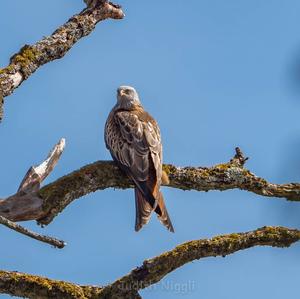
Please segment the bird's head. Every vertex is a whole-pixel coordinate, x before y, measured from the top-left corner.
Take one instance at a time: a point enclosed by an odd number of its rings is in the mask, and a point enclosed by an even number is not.
[[[120,86],[117,90],[117,100],[118,100],[117,104],[118,108],[119,108],[127,110],[131,110],[135,108],[136,107],[141,105],[138,94],[134,88],[129,86]]]

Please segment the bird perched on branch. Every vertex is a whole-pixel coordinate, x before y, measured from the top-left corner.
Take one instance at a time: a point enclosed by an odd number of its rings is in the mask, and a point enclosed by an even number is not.
[[[174,229],[167,211],[160,188],[162,181],[166,175],[162,169],[162,146],[160,132],[157,122],[143,109],[138,94],[134,88],[129,86],[120,86],[117,91],[117,102],[111,111],[106,122],[105,129],[105,142],[114,160],[122,171],[134,182],[135,188],[136,219],[135,226],[135,230],[138,231],[149,221],[152,211],[155,211],[162,224],[166,226],[169,231],[174,232]]]

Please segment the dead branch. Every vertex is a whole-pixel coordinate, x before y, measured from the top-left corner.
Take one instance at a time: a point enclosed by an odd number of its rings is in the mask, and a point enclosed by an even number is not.
[[[2,216],[0,216],[0,223],[11,229],[16,231],[29,237],[37,240],[51,245],[57,248],[61,248],[65,247],[66,243],[64,241],[60,240],[47,236],[38,234],[29,230],[18,224],[7,219]]]
[[[26,174],[21,183],[17,193],[11,197],[5,206],[4,214],[8,214],[12,211],[17,211],[26,217],[26,215],[31,214],[38,215],[38,210],[42,208],[43,202],[38,195],[38,190],[39,192],[41,182],[49,175],[57,163],[65,147],[65,139],[61,139],[50,152],[46,160],[36,167],[31,167]],[[51,245],[58,248],[63,248],[66,244],[65,242],[60,240],[33,232],[19,225],[3,216],[0,215],[0,223],[7,227],[32,238]],[[4,201],[0,201],[0,204]]]

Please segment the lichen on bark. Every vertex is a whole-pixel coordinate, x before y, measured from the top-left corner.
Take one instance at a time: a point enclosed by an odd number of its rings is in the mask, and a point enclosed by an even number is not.
[[[138,291],[158,282],[171,272],[191,261],[209,257],[225,256],[241,250],[244,250],[256,246],[288,247],[292,244],[300,240],[300,231],[283,227],[263,227],[256,230],[243,233],[237,233],[217,236],[210,239],[193,240],[179,245],[173,249],[153,258],[145,260],[142,265],[114,282],[103,287],[91,286],[83,286],[71,283],[22,273],[6,271],[0,271],[0,293],[4,293],[16,296],[31,298],[46,298],[99,299],[103,298],[118,299],[122,298],[127,299],[140,298]]]
[[[300,240],[300,231],[295,229],[290,229],[283,227],[263,227],[256,230],[244,233],[237,233],[226,235],[217,236],[210,239],[195,240],[184,243],[158,256],[144,261],[142,266],[133,270],[127,275],[110,284],[108,289],[104,286],[102,293],[107,292],[107,295],[115,293],[119,289],[125,288],[128,290],[133,289],[140,290],[158,282],[169,273],[184,265],[189,262],[203,258],[220,256],[224,257],[237,251],[247,249],[256,246],[288,247],[292,244]]]
[[[21,48],[20,51],[11,57],[10,63],[7,67],[0,69],[0,89],[2,92],[3,98],[8,96],[23,82],[39,68],[46,63],[63,57],[79,39],[91,33],[94,29],[97,23],[108,18],[115,19],[122,19],[124,14],[120,6],[114,4],[106,1],[104,1],[100,4],[92,9],[85,9],[78,14],[72,17],[64,24],[54,31],[52,35],[45,37],[33,45],[26,45]],[[3,99],[0,103],[0,121],[2,117]],[[15,79],[17,75],[18,80]]]
[[[85,166],[43,187],[39,190],[31,194],[16,194],[0,201],[0,215],[12,221],[32,220],[36,220],[43,225],[47,225],[68,205],[74,200],[95,191],[110,188],[115,188],[124,189],[133,187],[131,180],[122,173],[113,161],[98,161]],[[252,173],[244,167],[244,163],[239,162],[241,158],[233,158],[229,162],[220,164],[210,167],[180,167],[168,164],[162,166],[168,177],[163,185],[184,190],[192,190],[203,191],[218,190],[222,191],[236,188],[241,190],[245,190],[262,196],[278,198],[284,198],[290,201],[300,201],[300,184],[295,183],[279,184],[270,183]],[[17,209],[11,210],[10,207],[15,205],[16,201],[22,202],[22,209]]]
[[[91,295],[95,295],[101,291],[100,287],[95,288],[91,287],[87,287],[83,288],[81,286],[71,283],[63,281],[56,280],[52,280],[48,278],[23,273],[7,271],[0,271],[0,293],[10,294],[8,295],[23,297],[36,299],[37,298],[41,299],[56,298],[73,299],[96,298]]]

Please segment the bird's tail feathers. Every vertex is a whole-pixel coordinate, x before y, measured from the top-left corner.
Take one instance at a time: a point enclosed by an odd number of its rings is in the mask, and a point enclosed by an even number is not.
[[[160,221],[170,232],[174,232],[174,228],[165,205],[163,195],[161,192],[158,192],[158,203],[156,208],[155,209],[156,214],[157,212],[157,216]]]
[[[153,209],[149,202],[144,196],[144,194],[138,189],[140,188],[135,187],[135,197],[136,213],[135,230],[138,231],[146,224],[149,222]]]
[[[172,223],[165,205],[163,196],[159,189],[158,185],[155,186],[152,192],[149,189],[146,183],[142,183],[136,185],[135,190],[136,214],[135,230],[138,231],[142,228],[142,226],[148,223],[150,219],[152,210],[155,211],[160,221],[170,232],[174,232],[174,229]]]

